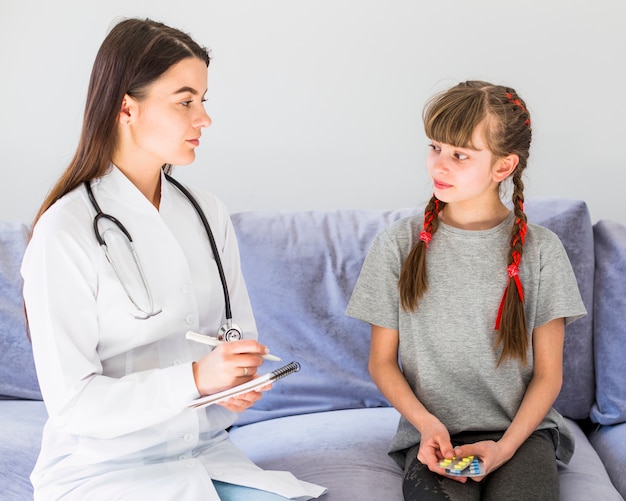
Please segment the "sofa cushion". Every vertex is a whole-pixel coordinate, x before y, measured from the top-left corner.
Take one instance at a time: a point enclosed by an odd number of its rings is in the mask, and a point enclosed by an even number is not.
[[[576,422],[567,419],[567,424],[575,437],[576,447],[573,457],[567,465],[558,462],[560,489],[560,500],[565,501],[611,500],[618,501],[622,498],[610,479],[602,459],[598,454],[583,431]]]
[[[594,422],[609,425],[626,422],[626,387],[624,373],[626,354],[626,325],[623,320],[626,309],[626,226],[616,222],[602,220],[594,225],[595,249],[596,259],[594,313],[594,334],[596,381],[596,401],[591,412],[591,417]]]
[[[245,452],[247,456],[262,468],[272,470],[289,470],[300,479],[327,487],[328,493],[321,497],[320,501],[376,500],[393,501],[402,501],[402,470],[387,454],[390,441],[395,433],[399,415],[395,409],[387,407],[374,409],[352,409],[284,417],[232,429],[230,435],[232,441]]]
[[[0,498],[4,501],[27,501],[33,499],[33,489],[30,480],[30,476],[39,454],[43,427],[47,419],[47,414],[44,403],[40,401],[21,400],[0,401]]]
[[[300,372],[283,379],[253,407],[239,416],[239,424],[282,416],[329,410],[384,406],[389,405],[370,379],[367,368],[369,349],[369,329],[367,325],[343,314],[371,241],[377,232],[392,221],[413,211],[377,211],[343,210],[339,211],[276,211],[239,213],[232,216],[238,238],[243,270],[258,328],[260,340],[287,362],[294,360],[301,364]],[[236,311],[232,316],[236,323]]]
[[[232,441],[239,447],[257,464],[266,469],[292,471],[298,478],[328,487],[328,493],[320,499],[324,501],[341,501],[357,499],[395,501],[402,501],[402,471],[386,453],[395,431],[399,416],[394,408],[350,409],[297,416],[290,416],[234,428],[230,434]],[[613,486],[600,458],[591,445],[582,430],[575,422],[568,419],[567,423],[575,437],[577,446],[571,461],[567,466],[559,462],[560,501],[587,501],[591,499],[606,501],[622,501],[621,497]]]
[[[564,199],[543,198],[526,201],[526,209],[528,219],[553,231],[559,236],[565,248],[575,273],[582,298],[588,314],[567,326],[566,331],[563,362],[563,384],[559,397],[553,406],[564,416],[574,419],[584,419],[589,417],[590,410],[595,398],[595,390],[593,350],[594,254],[593,229],[587,205],[583,201]]]
[[[371,381],[367,368],[369,352],[370,329],[368,325],[345,315],[345,309],[370,244],[380,230],[399,218],[422,213],[422,208],[396,210],[278,211],[236,213],[232,217],[240,247],[243,270],[258,326],[260,339],[287,362],[295,360],[301,363],[301,371],[279,382],[253,407],[240,416],[238,423],[242,424],[281,416],[340,409],[384,406],[388,404]],[[593,359],[591,343],[591,308],[593,297],[593,246],[591,222],[585,202],[560,199],[529,200],[526,205],[529,219],[556,232],[562,240],[572,263],[589,315],[568,325],[564,358],[564,385],[556,406],[565,416],[577,419],[587,417],[594,398]]]
[[[22,279],[20,273],[21,262],[28,236],[28,229],[25,224],[19,223],[0,222],[0,295],[1,299],[0,304],[0,396],[31,399],[42,399],[35,371],[30,343],[26,334],[24,307],[22,296]]]
[[[609,475],[610,479],[622,496],[626,499],[626,422],[621,424],[605,426],[600,426],[589,435],[589,439],[591,443],[604,463]]]

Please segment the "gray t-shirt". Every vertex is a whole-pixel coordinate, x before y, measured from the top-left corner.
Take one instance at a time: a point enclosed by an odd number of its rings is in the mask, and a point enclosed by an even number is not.
[[[505,431],[515,416],[533,372],[532,342],[528,344],[528,363],[525,367],[518,360],[506,360],[498,368],[499,352],[494,349],[496,316],[508,279],[507,267],[513,217],[512,213],[496,227],[482,231],[463,230],[441,223],[428,248],[426,258],[429,287],[415,312],[405,312],[399,304],[398,279],[402,264],[418,238],[422,227],[421,217],[409,217],[398,221],[379,233],[370,248],[346,311],[347,315],[375,325],[399,331],[399,351],[403,373],[420,402],[446,426],[451,435],[464,431]],[[573,271],[563,245],[553,232],[529,223],[519,273],[524,290],[525,310],[529,333],[556,318],[565,318],[566,324],[586,314]],[[573,452],[574,440],[562,417],[553,408],[538,428],[555,428],[559,433],[557,456],[567,463]],[[403,451],[420,442],[420,433],[402,416],[389,453],[403,466]]]

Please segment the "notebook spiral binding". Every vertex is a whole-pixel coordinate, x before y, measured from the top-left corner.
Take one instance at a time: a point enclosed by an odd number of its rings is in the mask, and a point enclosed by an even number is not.
[[[300,371],[301,365],[297,362],[294,361],[272,372],[272,380],[274,381],[282,378],[292,373]]]

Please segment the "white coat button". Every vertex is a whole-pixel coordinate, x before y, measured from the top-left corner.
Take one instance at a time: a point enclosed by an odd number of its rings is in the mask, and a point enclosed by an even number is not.
[[[193,315],[189,314],[191,315],[187,315],[185,319],[185,323],[188,325],[191,325],[193,322]]]
[[[189,292],[189,287],[187,285],[183,285],[181,288],[181,292],[184,294],[188,294]]]
[[[184,438],[185,441],[189,441],[193,440],[193,435],[189,433],[188,433],[186,434],[185,434],[183,438]]]

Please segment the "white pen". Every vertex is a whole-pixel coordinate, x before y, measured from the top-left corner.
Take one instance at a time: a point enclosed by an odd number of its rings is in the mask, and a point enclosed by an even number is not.
[[[186,339],[205,344],[212,346],[217,346],[226,342],[222,341],[214,337],[197,333],[189,330],[186,334]],[[283,361],[278,357],[269,353],[267,354],[261,355],[263,359],[270,361]]]

